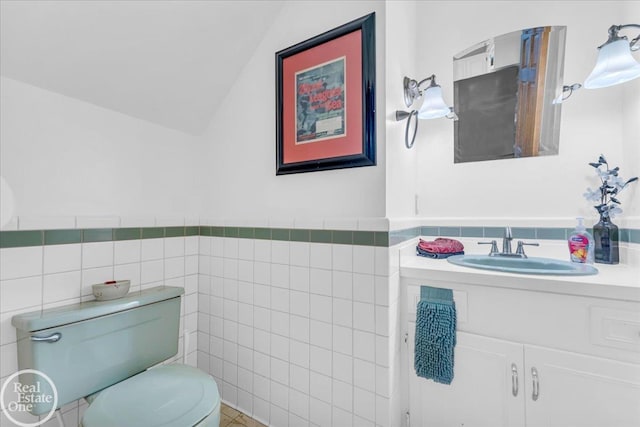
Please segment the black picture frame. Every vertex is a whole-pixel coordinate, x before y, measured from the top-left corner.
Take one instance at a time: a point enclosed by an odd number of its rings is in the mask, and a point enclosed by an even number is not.
[[[375,82],[376,66],[375,43],[375,12],[374,12],[280,51],[276,52],[276,175],[281,175],[347,168],[370,166],[376,166],[376,125]],[[361,87],[362,140],[360,153],[335,157],[319,158],[301,161],[285,163],[284,158],[285,145],[284,138],[283,62],[288,58],[310,49],[359,30],[361,31]]]

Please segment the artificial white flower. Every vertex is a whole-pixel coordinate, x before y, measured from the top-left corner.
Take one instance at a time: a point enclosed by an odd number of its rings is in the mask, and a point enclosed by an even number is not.
[[[601,197],[601,193],[599,189],[593,190],[591,188],[587,188],[585,193],[583,193],[583,195],[587,201],[597,202],[600,201]]]

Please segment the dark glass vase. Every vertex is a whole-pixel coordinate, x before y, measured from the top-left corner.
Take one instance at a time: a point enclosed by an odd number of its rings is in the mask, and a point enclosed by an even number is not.
[[[599,222],[593,226],[594,248],[594,257],[596,263],[611,264],[619,264],[619,231],[617,226],[611,222],[610,218],[601,215]]]

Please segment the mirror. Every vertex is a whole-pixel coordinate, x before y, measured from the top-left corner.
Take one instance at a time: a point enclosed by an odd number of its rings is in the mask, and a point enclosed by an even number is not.
[[[454,109],[458,118],[454,125],[454,163],[558,154],[566,26],[545,26],[507,33],[476,44],[455,55],[453,59],[454,77]]]

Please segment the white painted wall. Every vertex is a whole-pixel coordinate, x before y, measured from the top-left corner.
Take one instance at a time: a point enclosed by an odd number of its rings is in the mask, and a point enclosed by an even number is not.
[[[624,157],[620,165],[625,177],[640,176],[640,83],[637,79],[633,84],[626,84],[622,92],[623,105],[622,112],[623,125],[621,142],[623,143],[623,151]],[[624,212],[623,217],[627,215],[640,215],[640,182],[636,182],[626,189],[622,199]],[[640,23],[640,0],[624,3],[622,18],[617,24]],[[621,31],[630,39],[637,36],[639,30],[633,28]],[[635,52],[634,57],[640,61],[640,52]],[[640,221],[636,221],[636,227],[640,227]]]
[[[374,217],[385,216],[385,4],[381,1],[352,1],[338,2],[306,1],[302,2],[287,2],[242,72],[235,81],[205,135],[206,153],[203,157],[204,167],[207,171],[210,190],[205,199],[207,215],[219,218],[243,219],[291,218]],[[281,50],[367,14],[376,11],[377,101],[377,166],[279,176],[275,175],[275,53]]]
[[[587,186],[595,186],[597,181],[593,169],[586,164],[596,159],[602,151],[613,165],[620,165],[624,176],[640,175],[640,160],[638,154],[638,95],[640,79],[620,86],[603,89],[579,91],[563,104],[559,156],[453,164],[453,123],[446,119],[422,121],[416,145],[418,149],[420,209],[425,218],[459,218],[452,221],[485,224],[492,218],[518,218],[531,225],[571,225],[576,215],[595,218],[595,210],[581,197]],[[419,1],[417,15],[421,17],[417,70],[420,75],[437,74],[447,102],[453,104],[452,55],[475,43],[491,37],[523,28],[546,25],[567,25],[564,83],[584,82],[595,63],[597,46],[605,42],[609,25],[627,23],[637,17],[638,2],[516,1],[512,2],[476,1]],[[639,197],[640,185],[636,185],[621,196],[626,211],[616,222],[622,225],[638,227],[640,211]],[[389,139],[389,144],[400,143]]]
[[[386,215],[390,218],[415,216],[415,197],[417,189],[417,175],[418,159],[415,148],[410,150],[405,147],[405,132],[406,120],[399,122],[395,121],[395,110],[409,111],[403,100],[403,80],[405,76],[418,80],[426,77],[423,70],[418,72],[416,68],[416,54],[418,44],[416,2],[412,1],[391,1],[387,3],[386,62],[386,115],[385,120],[387,145],[386,146],[387,158],[386,181],[387,190],[386,203]],[[418,108],[419,103],[411,108]]]
[[[10,79],[1,77],[1,102],[0,171],[13,188],[16,200],[16,211],[14,215],[27,217],[92,215],[145,216],[196,216],[200,209],[201,189],[193,164],[199,149],[198,141],[189,135]]]

